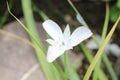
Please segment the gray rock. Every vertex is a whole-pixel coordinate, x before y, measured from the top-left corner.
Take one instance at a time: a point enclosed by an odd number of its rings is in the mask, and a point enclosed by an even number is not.
[[[38,63],[37,59],[35,55],[35,53],[32,47],[31,47],[26,43],[22,42],[22,41],[0,33],[0,80],[20,80],[21,77],[33,66]],[[14,34],[24,38],[26,39],[30,39],[29,38],[27,34],[21,26],[20,28],[20,26],[17,22],[13,22],[11,23],[6,25],[3,30],[7,31]],[[39,68],[36,70],[32,74],[28,79],[29,80],[45,80],[42,70]],[[39,30],[42,27],[40,22],[36,24],[39,25]]]

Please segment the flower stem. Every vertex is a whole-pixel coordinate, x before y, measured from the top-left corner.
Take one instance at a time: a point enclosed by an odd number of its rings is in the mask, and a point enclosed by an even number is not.
[[[71,64],[71,63],[68,57],[66,52],[63,54],[66,54],[61,56],[61,60],[65,69],[65,72],[67,76],[69,79],[70,80],[80,80],[80,79],[77,73]]]
[[[64,66],[65,74],[67,74],[67,54],[64,54]]]

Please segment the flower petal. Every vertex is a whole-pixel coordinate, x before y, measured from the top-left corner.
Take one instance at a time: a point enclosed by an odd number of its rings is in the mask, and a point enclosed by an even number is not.
[[[98,49],[98,47],[94,40],[92,39],[91,39],[87,42],[86,46],[87,48],[92,50],[97,49]],[[95,34],[95,37],[98,43],[100,44],[101,42],[101,36],[97,34]]]
[[[48,62],[52,62],[57,58],[64,53],[64,51],[59,49],[59,46],[49,46],[47,54],[47,58]]]
[[[56,42],[55,41],[51,39],[47,39],[46,41],[50,44],[52,45],[56,45]]]
[[[71,37],[70,36],[70,30],[69,25],[67,25],[64,31],[64,36],[67,38]]]
[[[83,27],[78,27],[72,34],[70,38],[70,39],[71,46],[76,46],[77,45],[84,40],[88,38],[92,35],[92,32],[90,31],[91,30],[86,27],[82,26]]]
[[[117,57],[120,56],[120,47],[116,44],[114,43],[110,45],[109,48],[110,52]]]
[[[54,21],[50,20],[46,20],[45,22],[44,20],[43,27],[48,34],[55,40],[56,40],[60,37],[62,37],[62,32],[58,24],[57,25]]]

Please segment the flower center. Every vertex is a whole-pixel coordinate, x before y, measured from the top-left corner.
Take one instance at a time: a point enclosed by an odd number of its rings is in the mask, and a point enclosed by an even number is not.
[[[65,44],[63,40],[62,42],[62,46],[65,46]]]

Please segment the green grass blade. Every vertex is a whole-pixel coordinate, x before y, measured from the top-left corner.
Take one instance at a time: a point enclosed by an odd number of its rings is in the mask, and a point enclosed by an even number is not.
[[[108,25],[109,21],[109,5],[110,4],[106,3],[106,12],[105,19],[102,32],[102,41],[101,42],[105,39],[107,32]],[[101,57],[98,62],[93,73],[93,80],[97,80],[98,76],[97,78],[98,74],[96,73],[98,73],[98,69],[99,69],[101,62],[101,58],[103,57]],[[104,54],[103,56],[105,56]],[[104,58],[104,60],[105,60],[105,59]]]

